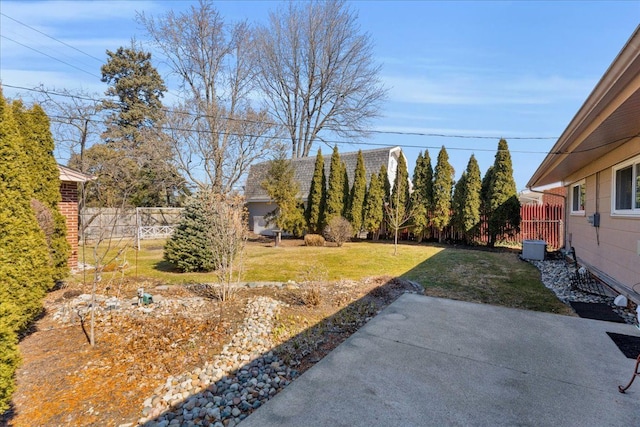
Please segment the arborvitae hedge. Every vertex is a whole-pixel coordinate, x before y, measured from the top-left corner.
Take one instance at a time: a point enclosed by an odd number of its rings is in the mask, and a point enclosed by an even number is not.
[[[363,229],[374,234],[374,239],[378,238],[381,225],[384,218],[384,212],[383,208],[384,200],[384,189],[377,174],[372,173],[370,183],[366,195],[364,206]]]
[[[0,412],[7,410],[14,387],[14,373],[18,363],[17,342],[18,333],[28,325],[42,309],[41,300],[54,283],[49,255],[44,234],[38,225],[34,212],[30,204],[34,186],[30,183],[27,157],[24,152],[20,133],[11,108],[7,104],[0,90],[0,171],[0,269]]]
[[[307,203],[307,208],[305,212],[305,218],[307,222],[309,232],[315,234],[321,233],[324,228],[324,213],[326,201],[326,178],[324,170],[324,161],[320,148],[317,154],[312,182],[310,188]]]
[[[212,271],[215,267],[213,255],[207,235],[208,229],[205,213],[202,202],[199,194],[190,200],[183,211],[180,222],[171,237],[167,240],[164,250],[164,260],[174,265],[179,270],[183,272],[205,272]]]
[[[502,234],[519,231],[520,221],[520,204],[517,194],[516,185],[513,176],[513,168],[510,154],[506,140],[501,139],[498,144],[498,148],[496,153],[492,171],[492,175],[488,186],[487,203],[489,212],[488,225],[489,240],[487,245],[494,246],[498,237]]]
[[[338,150],[337,146],[335,146],[331,157],[330,166],[329,177],[327,185],[327,190],[325,216],[325,222],[328,223],[333,217],[342,215],[344,208],[344,174],[343,167]]]
[[[47,115],[39,105],[35,105],[29,110],[25,110],[21,102],[13,102],[13,109],[14,117],[18,118],[23,145],[23,150],[27,155],[28,169],[39,173],[29,174],[33,190],[33,197],[45,205],[53,215],[53,232],[47,240],[50,255],[53,263],[55,280],[62,280],[69,274],[68,263],[70,252],[70,247],[66,239],[67,230],[65,218],[59,210],[61,200],[59,172],[53,153],[54,149],[54,142],[50,130],[50,124]]]
[[[448,160],[448,155],[443,145],[439,153],[434,174],[433,197],[433,214],[432,223],[439,232],[439,240],[442,241],[442,230],[450,223],[451,209],[451,202],[454,171]]]
[[[358,154],[354,178],[354,182],[351,191],[350,196],[349,213],[347,217],[351,224],[355,233],[359,233],[362,228],[364,210],[364,202],[366,191],[366,171],[361,149]]]

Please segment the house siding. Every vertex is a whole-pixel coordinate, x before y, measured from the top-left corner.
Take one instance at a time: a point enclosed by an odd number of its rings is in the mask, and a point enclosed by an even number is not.
[[[637,253],[640,236],[640,217],[623,217],[611,215],[612,180],[612,167],[605,168],[594,173],[592,164],[572,175],[575,181],[567,180],[567,195],[569,201],[571,185],[580,177],[585,179],[586,193],[585,215],[568,215],[566,220],[567,246],[573,246],[580,261],[597,274],[601,273],[606,281],[620,292],[626,293],[640,282],[640,258]],[[614,160],[623,161],[630,157],[628,147],[615,153],[610,153],[605,160],[609,165]],[[588,221],[588,217],[596,212],[600,212],[600,228],[593,227]],[[634,292],[640,291],[637,285]]]

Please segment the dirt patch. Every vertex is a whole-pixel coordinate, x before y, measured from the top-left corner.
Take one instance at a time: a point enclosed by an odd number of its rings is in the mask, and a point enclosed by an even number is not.
[[[72,426],[115,425],[134,422],[140,417],[143,401],[171,375],[191,370],[212,359],[231,338],[244,319],[244,307],[249,298],[262,294],[287,303],[274,325],[274,350],[290,365],[303,372],[318,361],[402,293],[417,290],[410,282],[382,277],[361,280],[299,284],[241,290],[233,301],[223,303],[215,299],[198,296],[184,286],[154,287],[145,282],[145,290],[166,302],[163,309],[152,312],[117,310],[100,314],[96,320],[96,346],[90,346],[87,339],[90,328],[89,319],[77,313],[71,323],[59,323],[61,309],[87,290],[83,288],[65,288],[50,293],[45,300],[45,315],[35,324],[33,332],[21,341],[20,347],[23,363],[16,375],[18,388],[13,397],[13,409],[0,420],[0,425],[19,426],[50,425]],[[128,282],[119,288],[120,297],[135,300],[138,283]]]

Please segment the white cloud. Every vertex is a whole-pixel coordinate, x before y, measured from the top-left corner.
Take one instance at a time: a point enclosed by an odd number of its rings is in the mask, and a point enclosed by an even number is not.
[[[387,76],[383,78],[384,84],[390,89],[389,94],[392,101],[421,104],[464,105],[536,105],[549,104],[570,99],[585,99],[594,84],[594,79],[586,78],[572,79],[559,76],[540,77],[532,76],[524,76],[512,78],[488,77],[484,75],[460,74],[451,74],[442,76],[428,77],[405,77]]]

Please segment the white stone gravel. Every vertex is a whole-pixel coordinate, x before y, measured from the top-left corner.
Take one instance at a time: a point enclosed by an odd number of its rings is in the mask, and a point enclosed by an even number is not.
[[[636,315],[634,311],[619,307],[613,303],[614,297],[594,295],[571,289],[570,275],[573,273],[570,266],[564,260],[545,260],[543,261],[527,260],[541,271],[541,279],[544,285],[555,293],[558,298],[567,305],[571,302],[606,303],[612,307],[627,323],[637,325]]]

